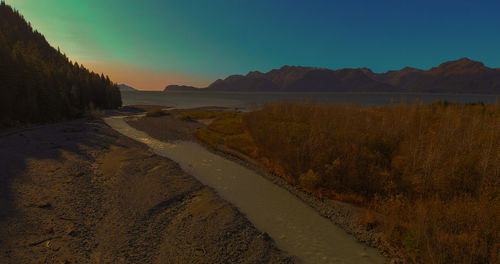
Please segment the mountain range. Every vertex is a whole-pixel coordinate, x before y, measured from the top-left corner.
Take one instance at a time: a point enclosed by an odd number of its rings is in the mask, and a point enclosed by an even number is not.
[[[422,93],[467,93],[500,94],[500,69],[486,67],[483,63],[465,58],[457,60],[446,62],[427,70],[423,70],[409,67],[384,73],[375,73],[367,68],[349,68],[334,70],[323,68],[292,66],[284,66],[278,69],[274,69],[266,73],[255,71],[250,72],[246,75],[232,75],[224,79],[219,79],[204,88],[198,88],[190,86],[170,85],[166,87],[164,91],[229,91],[252,92],[399,92]]]

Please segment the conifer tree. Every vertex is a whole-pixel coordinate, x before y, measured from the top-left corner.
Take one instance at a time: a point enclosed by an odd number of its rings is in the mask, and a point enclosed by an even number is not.
[[[121,107],[121,97],[119,87],[103,74],[99,75],[88,70],[84,67],[75,62],[74,64],[58,49],[51,47],[43,35],[33,29],[20,14],[2,1],[0,5],[0,127],[12,126],[18,123],[40,123],[81,117],[85,111],[91,108],[107,109]]]

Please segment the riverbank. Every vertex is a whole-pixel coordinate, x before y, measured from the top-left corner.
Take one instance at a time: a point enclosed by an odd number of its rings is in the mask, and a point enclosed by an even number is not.
[[[280,252],[266,234],[262,234],[233,206],[220,198],[215,192],[182,171],[176,163],[152,153],[145,146],[117,133],[101,121],[93,120],[78,120],[47,125],[2,136],[0,140],[1,171],[0,176],[0,263],[31,263],[35,262],[54,263],[167,263],[292,263],[291,259]]]
[[[377,248],[390,257],[410,262],[488,263],[498,259],[498,202],[497,198],[499,145],[498,134],[499,123],[498,106],[478,104],[464,105],[437,102],[431,105],[421,104],[391,106],[379,108],[291,103],[267,105],[262,109],[246,113],[197,110],[191,113],[171,114],[192,124],[199,118],[212,117],[212,122],[192,131],[201,141],[218,154],[251,168],[292,193],[361,241]],[[146,118],[128,122],[163,141],[174,140],[165,132],[159,132],[145,124]],[[156,126],[166,126],[176,117],[169,116],[156,119]],[[362,210],[349,204],[361,205]]]
[[[397,252],[381,239],[382,234],[369,227],[362,221],[365,211],[362,209],[353,205],[329,199],[321,199],[304,190],[296,185],[291,184],[262,166],[248,157],[239,153],[226,148],[215,148],[206,144],[193,136],[198,129],[207,127],[209,123],[207,118],[199,119],[184,118],[187,116],[203,116],[207,108],[200,109],[180,110],[174,110],[170,115],[158,117],[151,117],[131,118],[127,119],[127,123],[134,128],[144,132],[156,139],[165,142],[169,142],[173,143],[177,140],[193,140],[207,147],[207,149],[216,154],[252,170],[275,184],[288,191],[310,206],[321,215],[340,227],[359,241],[371,247],[378,249],[381,254],[392,259],[396,263],[402,261],[397,256]],[[181,138],[179,134],[185,134]],[[179,117],[185,119],[180,121]]]
[[[168,142],[158,140],[143,132],[133,128],[123,118],[117,117],[105,118],[106,123],[119,132],[147,145],[157,154],[171,159],[178,163],[182,169],[192,175],[201,182],[211,187],[225,200],[236,206],[259,230],[267,233],[280,249],[295,256],[300,263],[357,263],[375,264],[388,262],[375,249],[358,242],[351,236],[327,219],[323,217],[308,205],[286,190],[274,184],[248,168],[211,152],[196,142],[179,140]],[[205,118],[209,116],[201,113],[193,115],[189,112],[189,117],[201,117]],[[183,113],[180,118],[189,118]]]

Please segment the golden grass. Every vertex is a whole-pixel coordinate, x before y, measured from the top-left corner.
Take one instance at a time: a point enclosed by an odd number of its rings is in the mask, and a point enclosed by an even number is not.
[[[359,204],[374,211],[374,215],[381,215],[380,219],[363,218],[370,219],[370,225],[381,223],[376,227],[384,232],[386,240],[397,248],[412,262],[433,263],[500,263],[499,245],[500,221],[500,107],[491,105],[466,105],[437,103],[428,105],[419,103],[384,107],[371,107],[320,105],[304,103],[267,104],[260,110],[244,114],[220,116],[207,128],[198,131],[198,137],[213,146],[222,145],[250,156],[291,183],[300,185],[314,194]]]
[[[170,115],[170,112],[168,110],[156,109],[152,109],[146,112],[146,117],[158,117],[163,116]]]

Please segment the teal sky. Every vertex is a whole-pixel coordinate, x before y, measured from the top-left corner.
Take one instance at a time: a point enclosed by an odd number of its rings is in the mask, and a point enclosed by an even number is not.
[[[315,0],[311,1],[277,0],[232,1],[228,0],[194,1],[71,0],[7,0],[6,2],[19,10],[32,25],[42,33],[53,46],[58,47],[72,59],[82,63],[91,69],[109,74],[115,82],[124,82],[141,89],[156,90],[173,83],[203,86],[218,78],[237,73],[244,74],[251,70],[266,71],[286,65],[318,66],[335,69],[345,67],[369,67],[377,73],[409,66],[427,69],[444,61],[466,57],[482,61],[489,67],[500,67],[500,20],[498,16],[500,1],[471,1],[453,0],[431,1],[383,1],[331,1]]]

